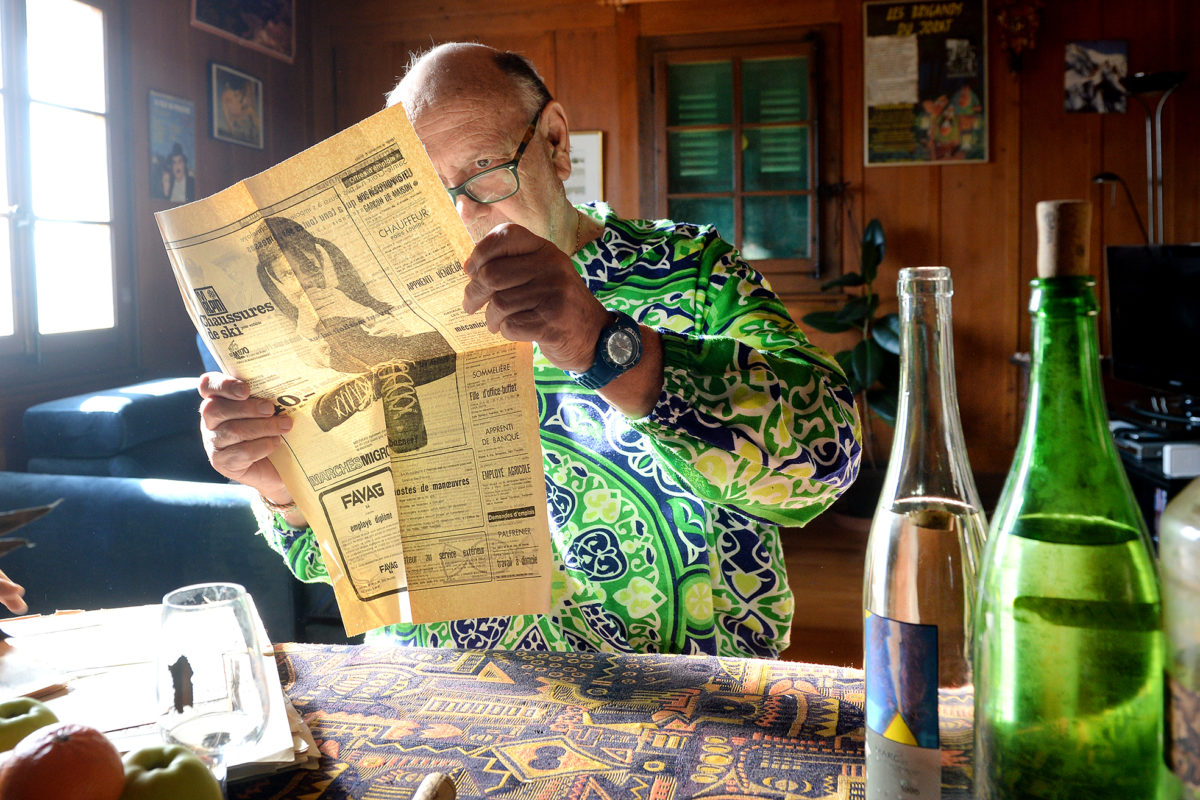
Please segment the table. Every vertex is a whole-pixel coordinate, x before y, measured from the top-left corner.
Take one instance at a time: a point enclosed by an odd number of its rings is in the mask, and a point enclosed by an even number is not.
[[[284,690],[309,725],[323,755],[318,770],[297,770],[230,784],[230,800],[293,798],[404,800],[430,771],[446,773],[456,785],[459,798],[579,799],[588,800],[706,798],[863,798],[863,679],[861,670],[790,662],[690,656],[528,652],[285,644],[274,649]]]

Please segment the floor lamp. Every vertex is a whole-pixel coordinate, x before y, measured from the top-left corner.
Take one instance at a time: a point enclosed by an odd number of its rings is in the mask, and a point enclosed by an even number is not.
[[[1126,78],[1123,83],[1127,94],[1136,98],[1146,112],[1146,146],[1149,240],[1150,244],[1162,244],[1164,236],[1163,205],[1163,189],[1161,116],[1163,106],[1168,97],[1182,82],[1186,76],[1186,71],[1164,71],[1151,73],[1137,73]],[[1145,95],[1160,94],[1156,106],[1152,109]]]

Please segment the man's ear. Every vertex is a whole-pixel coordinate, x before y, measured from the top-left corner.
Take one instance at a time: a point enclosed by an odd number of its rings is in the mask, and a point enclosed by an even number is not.
[[[558,178],[564,181],[570,176],[571,172],[569,129],[565,112],[561,104],[556,101],[551,101],[542,112],[542,117],[546,140],[550,148],[550,158]]]

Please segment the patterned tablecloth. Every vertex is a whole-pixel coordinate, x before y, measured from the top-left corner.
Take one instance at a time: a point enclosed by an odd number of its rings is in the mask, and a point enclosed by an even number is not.
[[[230,785],[230,800],[289,798],[408,799],[427,772],[442,771],[455,782],[459,798],[493,798],[607,800],[673,800],[677,798],[863,798],[863,684],[860,670],[788,662],[704,657],[491,651],[285,644],[275,649],[285,691],[311,728],[322,754],[319,770],[297,770]]]

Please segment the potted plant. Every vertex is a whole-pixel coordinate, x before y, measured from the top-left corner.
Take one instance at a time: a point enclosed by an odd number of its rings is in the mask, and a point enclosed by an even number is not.
[[[811,312],[802,317],[803,323],[825,333],[838,334],[854,331],[859,334],[853,347],[836,352],[834,356],[844,371],[855,394],[862,418],[864,463],[857,481],[844,495],[845,507],[858,506],[859,514],[870,516],[874,511],[875,501],[885,470],[876,457],[872,432],[872,414],[890,425],[894,425],[897,407],[899,375],[899,319],[896,313],[877,316],[880,297],[873,285],[885,253],[885,235],[879,219],[871,219],[861,238],[860,271],[848,271],[822,285],[822,291],[845,290],[842,306],[836,310]],[[846,513],[856,513],[848,507]]]

